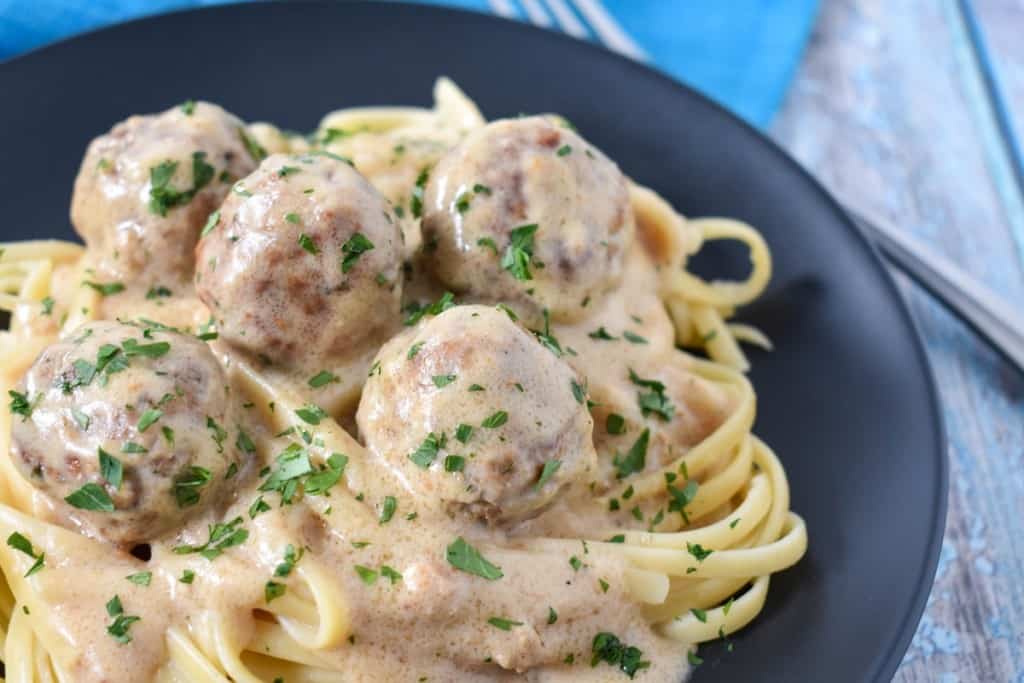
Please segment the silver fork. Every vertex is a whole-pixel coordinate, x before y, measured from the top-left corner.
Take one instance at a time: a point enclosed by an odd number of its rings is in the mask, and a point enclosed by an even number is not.
[[[964,271],[904,231],[850,203],[845,203],[845,209],[866,235],[893,264],[905,272],[942,302],[1019,369],[1024,373],[1024,316]],[[562,31],[576,38],[590,39],[591,34],[606,47],[638,61],[648,61],[648,56],[603,6],[600,0],[517,0],[530,23],[540,27]],[[491,7],[497,14],[507,17],[518,17],[515,0],[490,0]]]

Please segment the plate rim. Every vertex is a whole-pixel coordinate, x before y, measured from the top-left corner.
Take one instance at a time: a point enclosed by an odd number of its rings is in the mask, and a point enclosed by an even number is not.
[[[104,39],[104,34],[141,24],[158,23],[168,16],[240,11],[253,7],[310,5],[343,8],[355,6],[381,11],[392,9],[445,16],[468,17],[528,35],[532,39],[540,39],[562,44],[565,49],[587,51],[604,59],[613,59],[630,70],[659,81],[664,88],[674,90],[736,126],[768,155],[797,175],[828,207],[838,223],[855,235],[855,240],[867,248],[868,259],[910,331],[910,346],[922,372],[936,450],[933,456],[937,467],[938,485],[929,540],[910,607],[903,616],[899,626],[899,634],[880,655],[872,680],[885,683],[891,680],[902,662],[918,629],[934,584],[947,523],[949,500],[949,445],[938,385],[918,321],[876,246],[850,216],[824,184],[776,141],[713,99],[654,65],[634,60],[594,42],[534,25],[518,19],[466,8],[397,0],[345,0],[235,0],[226,3],[182,8],[151,13],[61,37],[0,61],[0,81],[8,68],[16,68],[42,54],[85,40]]]

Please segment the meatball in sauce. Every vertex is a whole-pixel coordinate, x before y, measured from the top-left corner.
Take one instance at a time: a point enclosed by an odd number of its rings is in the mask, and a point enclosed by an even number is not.
[[[193,271],[193,251],[201,229],[228,192],[234,180],[251,172],[257,163],[247,148],[243,122],[215,104],[190,102],[155,115],[132,116],[90,143],[74,185],[70,219],[95,259],[96,279],[149,288],[169,287],[174,290],[191,279]]]
[[[349,163],[333,154],[319,152],[302,155],[276,154],[266,158],[255,172],[239,181],[221,208],[215,224],[196,249],[197,271],[195,282],[198,295],[214,314],[221,337],[235,348],[263,357],[278,366],[313,370],[338,364],[395,326],[399,316],[401,292],[401,234],[387,202]]]
[[[423,198],[423,248],[425,265],[447,286],[487,301],[511,303],[525,317],[536,322],[542,309],[548,309],[555,321],[575,321],[585,314],[586,301],[616,286],[621,278],[624,257],[634,237],[635,227],[625,178],[614,163],[570,129],[547,117],[533,117],[493,122],[471,134],[431,170]]]
[[[494,523],[510,522],[536,515],[556,496],[573,486],[585,486],[597,463],[592,441],[593,423],[585,405],[583,386],[574,371],[500,310],[482,306],[458,306],[385,343],[365,387],[356,417],[360,432],[369,452],[381,466],[392,470],[424,508],[437,508]]]
[[[89,533],[121,545],[148,541],[181,527],[186,520],[216,501],[229,472],[238,472],[243,457],[227,434],[236,427],[225,374],[206,344],[188,335],[115,322],[94,322],[75,331],[73,338],[52,344],[39,356],[16,390],[30,407],[12,422],[11,460],[24,478],[73,522]]]

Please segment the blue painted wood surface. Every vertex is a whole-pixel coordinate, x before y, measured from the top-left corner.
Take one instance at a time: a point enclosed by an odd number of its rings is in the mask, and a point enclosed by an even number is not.
[[[1024,200],[1015,171],[1011,147],[1000,130],[999,117],[984,80],[984,67],[971,41],[971,18],[975,19],[1006,104],[1007,118],[1019,132],[1024,128],[1024,1],[1008,0],[932,0],[826,0],[793,88],[773,128],[773,135],[824,182],[929,242],[1012,302],[1024,306]],[[895,680],[905,682],[1024,681],[1024,378],[914,285],[900,278],[902,289],[923,333],[941,394],[948,433],[951,480],[948,523],[937,577],[923,620]],[[869,572],[871,558],[861,558]]]

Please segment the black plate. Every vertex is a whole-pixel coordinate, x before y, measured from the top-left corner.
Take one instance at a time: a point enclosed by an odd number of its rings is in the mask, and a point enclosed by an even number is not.
[[[760,411],[756,429],[777,450],[789,473],[793,508],[808,520],[810,548],[802,563],[773,580],[766,609],[750,628],[736,636],[733,653],[717,645],[701,648],[706,661],[693,681],[888,681],[898,666],[922,613],[935,571],[945,519],[947,471],[943,434],[930,372],[909,314],[874,252],[821,187],[771,142],[711,102],[660,74],[585,43],[509,21],[454,10],[387,4],[269,4],[211,8],[143,20],[82,36],[0,65],[0,150],[0,202],[4,239],[72,236],[67,217],[72,182],[87,141],[130,113],[158,111],[190,97],[217,101],[247,120],[269,120],[296,130],[311,130],[324,112],[346,105],[428,103],[434,77],[447,73],[475,99],[489,118],[525,112],[560,111],[638,181],[655,189],[687,215],[726,215],[750,221],[763,231],[776,257],[771,290],[743,316],[762,326],[778,345],[774,354],[753,353]],[[699,260],[705,272],[742,272],[744,255],[717,248]]]

